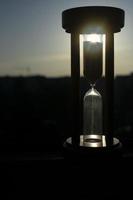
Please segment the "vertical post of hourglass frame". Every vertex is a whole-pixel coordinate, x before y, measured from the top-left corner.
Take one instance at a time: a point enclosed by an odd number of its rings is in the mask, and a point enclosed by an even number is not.
[[[73,124],[72,137],[72,144],[75,145],[79,145],[80,137],[80,49],[79,44],[80,46],[79,39],[79,34],[75,32],[73,33],[72,31],[71,36],[71,69],[72,87],[72,116]]]
[[[105,54],[105,120],[104,124],[105,126],[105,130],[104,130],[107,136],[107,143],[110,145],[114,144],[113,143],[113,128],[114,130],[113,124],[114,106],[114,34],[109,32],[107,33],[106,34],[106,44],[105,49],[106,47]]]

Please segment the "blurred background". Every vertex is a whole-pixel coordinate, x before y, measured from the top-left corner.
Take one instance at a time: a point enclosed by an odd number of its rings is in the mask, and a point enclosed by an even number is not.
[[[129,75],[132,71],[133,39],[132,35],[133,33],[132,21],[133,15],[132,11],[133,7],[133,3],[132,0],[126,0],[128,1],[120,0],[107,0],[109,1],[101,0],[90,1],[78,0],[74,1],[68,0],[37,0],[39,1],[33,0],[11,0],[0,0],[0,22],[1,26],[0,35],[0,42],[1,46],[0,51],[0,75],[3,76],[7,75],[16,76],[20,75],[27,76],[38,75],[50,77],[70,76],[70,35],[65,33],[65,31],[62,27],[62,19],[61,15],[63,10],[73,7],[99,5],[112,6],[121,8],[125,10],[125,26],[120,33],[115,34],[115,75]]]

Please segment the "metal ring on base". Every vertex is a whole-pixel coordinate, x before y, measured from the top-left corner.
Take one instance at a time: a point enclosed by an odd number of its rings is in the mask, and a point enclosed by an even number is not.
[[[84,141],[83,138],[85,136],[81,135],[80,136],[80,140],[79,147],[82,148],[93,148],[91,147],[98,148],[106,148],[115,146],[119,145],[120,141],[116,138],[113,138],[113,142],[112,146],[110,146],[107,144],[106,137],[105,135],[88,135],[87,137],[87,141]],[[72,145],[72,139],[70,136],[66,141],[66,142],[68,145]]]
[[[84,143],[83,139],[83,135],[80,135],[80,144],[76,145],[73,145],[72,142],[72,138],[70,137],[67,139],[66,140],[63,145],[65,151],[65,155],[67,155],[67,157],[79,157],[81,158],[85,156],[85,157],[87,156],[96,157],[100,158],[101,156],[104,157],[110,157],[109,155],[113,156],[114,157],[121,155],[122,145],[120,141],[116,138],[113,138],[113,143],[112,145],[108,145],[106,141],[106,136],[104,135],[101,136],[102,140],[99,139],[100,136],[98,135],[90,135],[88,139],[88,142]]]

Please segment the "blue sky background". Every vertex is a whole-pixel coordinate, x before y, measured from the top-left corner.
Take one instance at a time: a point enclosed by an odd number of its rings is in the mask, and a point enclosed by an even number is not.
[[[7,75],[34,75],[57,76],[65,76],[70,75],[70,35],[66,33],[62,28],[61,23],[61,14],[63,10],[73,7],[82,6],[100,5],[111,6],[119,7],[125,10],[125,26],[120,33],[115,34],[115,74],[130,74],[133,70],[133,0],[92,0],[88,1],[80,0],[0,0],[0,76]]]

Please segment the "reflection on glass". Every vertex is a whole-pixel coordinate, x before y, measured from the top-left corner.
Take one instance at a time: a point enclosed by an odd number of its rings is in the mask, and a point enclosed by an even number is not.
[[[84,140],[84,135],[80,136],[80,146],[87,147],[106,147],[106,139],[104,135],[89,135],[87,139],[88,140]]]
[[[84,136],[83,141],[83,146],[88,147],[103,147],[103,145],[102,136],[100,135],[89,135],[86,139]]]

